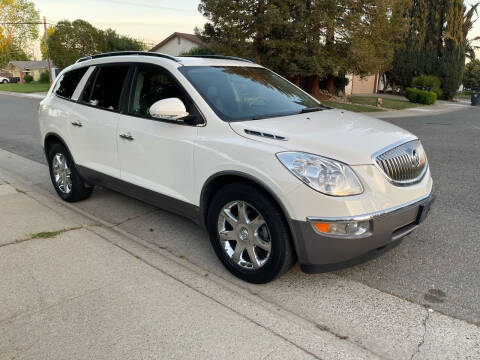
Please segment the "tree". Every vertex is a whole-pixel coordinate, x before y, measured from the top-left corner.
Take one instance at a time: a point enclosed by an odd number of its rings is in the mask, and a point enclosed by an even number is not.
[[[182,53],[181,56],[185,56],[202,55],[215,55],[215,54],[210,48],[203,46],[197,46],[199,47],[195,47],[188,51]]]
[[[452,99],[461,84],[463,71],[465,64],[465,57],[469,50],[467,36],[473,26],[477,5],[467,10],[462,0],[445,0],[441,1],[429,0],[413,0],[406,15],[409,23],[408,33],[405,39],[395,54],[392,68],[387,74],[394,85],[410,86],[413,77],[424,74],[437,76],[442,80],[443,98]]]
[[[405,4],[410,0],[362,0],[353,2],[348,0],[337,1],[331,0],[250,0],[240,1],[218,0],[202,0],[198,10],[209,20],[198,34],[207,45],[217,53],[250,58],[282,74],[303,87],[312,94],[317,95],[320,79],[327,79],[327,87],[333,94],[334,76],[352,72],[364,75],[387,68],[391,62],[396,39],[402,36]]]
[[[146,49],[145,44],[135,39],[117,34],[113,29],[108,29],[103,31],[103,35],[105,43],[102,48],[102,52],[125,51],[123,50],[141,51]]]
[[[87,22],[82,20],[77,20],[70,22],[66,20],[62,20],[56,24],[52,35],[47,40],[51,59],[55,66],[61,69],[73,63],[79,58],[88,55],[99,53],[104,46],[104,38],[101,31],[97,29]]]
[[[463,77],[463,84],[465,88],[469,88],[470,89],[476,87],[476,88],[480,88],[480,60],[477,59],[472,61],[465,66],[465,69]]]
[[[61,69],[75,62],[78,58],[99,53],[126,50],[132,50],[136,51],[145,49],[145,45],[141,42],[129,37],[118,35],[114,30],[110,29],[103,31],[96,28],[88,22],[79,19],[72,22],[65,20],[58,22],[48,38],[48,42],[50,57],[54,64]]]
[[[34,24],[39,22],[39,14],[32,2],[27,0],[0,0],[0,64],[3,66],[12,60],[22,60],[27,56],[23,50],[26,43],[37,38],[38,34],[37,25]]]

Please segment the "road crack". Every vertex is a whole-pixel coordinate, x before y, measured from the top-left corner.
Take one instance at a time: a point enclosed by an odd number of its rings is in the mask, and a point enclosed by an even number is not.
[[[426,315],[423,321],[423,323],[424,331],[421,339],[417,346],[417,350],[414,352],[410,358],[410,360],[413,360],[417,354],[421,353],[420,352],[421,347],[424,345],[427,332],[427,324],[430,318],[430,314],[433,313],[433,310],[429,308],[426,308]]]

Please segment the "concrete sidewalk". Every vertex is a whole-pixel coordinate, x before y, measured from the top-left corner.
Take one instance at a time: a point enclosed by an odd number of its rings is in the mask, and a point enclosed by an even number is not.
[[[368,114],[372,116],[381,119],[396,118],[401,117],[424,116],[446,113],[452,112],[470,107],[470,103],[460,102],[456,102],[437,100],[436,105],[430,105],[422,106],[401,110],[387,110],[380,112],[373,112]]]
[[[26,185],[16,183],[0,172],[0,272],[0,359],[208,359],[311,359],[315,358],[360,359],[377,358],[366,350],[319,329],[304,329],[277,315],[277,308],[268,309],[219,285],[205,274],[199,274],[149,248],[133,242],[120,234],[93,222],[89,219],[31,191]]]
[[[62,203],[50,190],[47,167],[0,149],[0,230],[0,359],[107,359],[208,358],[293,359],[310,358],[333,359],[480,359],[480,332],[478,327],[334,274],[325,274],[315,277],[300,274],[297,267],[275,282],[260,286],[243,283],[224,272],[197,228],[175,216],[162,212],[148,213],[131,199],[99,189],[95,198],[76,204]],[[119,224],[118,217],[127,219]],[[110,212],[111,219],[102,215]],[[133,221],[133,228],[125,226]]]

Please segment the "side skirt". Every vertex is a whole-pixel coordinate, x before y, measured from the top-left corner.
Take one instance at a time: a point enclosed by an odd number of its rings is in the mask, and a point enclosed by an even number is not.
[[[77,170],[84,180],[88,183],[95,185],[99,185],[104,187],[163,209],[177,214],[190,219],[200,225],[202,225],[200,208],[194,205],[141,187],[105,174],[96,171],[86,167],[76,165]]]

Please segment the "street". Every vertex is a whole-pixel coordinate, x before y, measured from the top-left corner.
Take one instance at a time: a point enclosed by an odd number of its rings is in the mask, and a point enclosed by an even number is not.
[[[390,118],[385,120],[411,131],[421,139],[427,153],[434,183],[437,199],[427,221],[393,250],[370,262],[331,274],[305,275],[297,266],[277,281],[263,286],[255,286],[237,281],[224,269],[216,258],[204,231],[186,219],[108,190],[96,188],[91,199],[74,204],[77,209],[166,251],[171,254],[223,279],[276,307],[307,321],[319,324],[328,323],[332,333],[350,338],[356,343],[376,351],[382,357],[394,349],[397,354],[408,354],[412,349],[395,348],[395,337],[379,340],[392,320],[387,318],[374,322],[371,315],[378,308],[379,312],[387,311],[391,304],[381,303],[366,309],[361,299],[349,299],[350,291],[358,293],[356,283],[432,309],[441,313],[480,326],[480,250],[478,239],[480,232],[480,195],[478,188],[480,173],[480,118],[477,108],[465,106],[453,112],[402,118]],[[36,113],[39,100],[0,95],[0,148],[23,158],[16,164],[14,159],[5,155],[0,157],[0,166],[49,194],[54,194],[41,148]],[[408,329],[409,315],[405,312],[406,331],[395,335],[402,338],[412,335]],[[352,311],[349,319],[345,318],[345,307]],[[368,333],[367,340],[360,338],[360,334]],[[422,318],[417,325],[422,327]],[[348,303],[347,308],[341,301]]]

